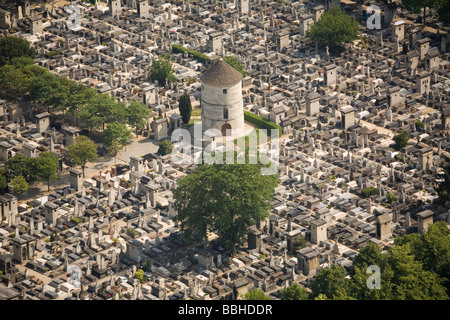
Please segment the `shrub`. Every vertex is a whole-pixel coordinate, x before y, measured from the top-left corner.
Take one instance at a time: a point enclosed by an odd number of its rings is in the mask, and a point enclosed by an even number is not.
[[[55,56],[61,54],[57,51],[52,51],[48,52],[44,54],[46,58],[50,58],[49,59],[54,57]]]
[[[372,187],[368,187],[364,189],[361,192],[362,197],[367,198],[374,194],[376,194],[378,190],[377,189],[377,188]]]
[[[166,155],[171,153],[173,148],[174,147],[172,142],[169,140],[163,140],[159,142],[159,145],[158,154],[162,155]]]
[[[187,52],[188,54],[192,54],[197,61],[205,63],[208,59],[209,58],[207,55],[195,50],[189,49],[177,44],[172,44],[172,52],[175,53],[180,53]]]
[[[244,111],[244,118],[245,120],[254,124],[259,128],[262,129],[267,129],[269,130],[274,129],[278,129],[279,131],[279,136],[283,135],[282,134],[282,130],[281,127],[274,123],[275,122],[268,121],[259,116],[247,111]],[[270,134],[268,131],[268,135],[270,136]]]
[[[74,217],[70,220],[77,224],[81,223],[84,221],[82,219],[77,217]]]

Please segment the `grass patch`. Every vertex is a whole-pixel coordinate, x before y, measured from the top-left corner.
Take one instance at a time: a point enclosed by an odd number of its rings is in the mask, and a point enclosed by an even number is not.
[[[201,116],[201,108],[196,108],[194,109],[193,109],[191,113],[191,117],[194,117]]]

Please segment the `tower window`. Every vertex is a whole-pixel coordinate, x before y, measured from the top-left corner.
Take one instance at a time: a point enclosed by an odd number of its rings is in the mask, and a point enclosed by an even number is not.
[[[227,94],[227,89],[223,89],[223,94]]]
[[[228,119],[228,109],[225,108],[223,111],[223,116],[225,120]]]

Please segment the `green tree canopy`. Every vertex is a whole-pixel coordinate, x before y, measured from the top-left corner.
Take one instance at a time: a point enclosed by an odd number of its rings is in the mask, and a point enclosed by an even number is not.
[[[282,290],[281,291],[281,300],[307,300],[311,297],[309,293],[305,288],[301,287],[298,283],[295,283]]]
[[[92,97],[87,103],[87,105],[79,110],[78,114],[82,123],[84,127],[90,130],[96,129],[100,130],[105,130],[105,125],[113,122],[118,123],[124,123],[126,115],[125,106],[123,103],[119,103],[115,101],[115,99],[106,94],[97,94]]]
[[[57,175],[58,163],[59,161],[57,156],[52,152],[44,152],[39,155],[39,157],[35,158],[35,171],[37,175],[42,181],[46,182],[48,187],[48,191],[50,191],[50,182],[57,179]]]
[[[12,192],[18,195],[23,194],[27,192],[29,188],[29,186],[27,182],[23,176],[18,175],[11,179],[11,186]]]
[[[9,98],[17,98],[26,93],[28,89],[23,85],[26,83],[27,77],[23,74],[22,70],[12,65],[5,65],[0,68],[0,85],[3,90]]]
[[[4,170],[0,171],[0,193],[2,194],[6,192],[8,188],[8,183]]]
[[[255,289],[251,291],[246,293],[245,292],[244,299],[247,300],[272,300],[269,296],[265,295],[265,294],[262,290],[258,289]]]
[[[135,128],[137,134],[137,130],[144,129],[148,122],[148,119],[150,115],[150,111],[148,107],[136,101],[132,101],[128,107],[126,109],[126,114],[127,124]]]
[[[362,248],[359,253],[360,254],[356,255],[353,261],[353,267],[367,268],[368,266],[373,265],[379,265],[382,258],[380,247],[377,244],[373,243],[369,243],[369,244]]]
[[[31,83],[29,91],[30,91],[30,96],[33,101],[41,103],[45,108],[46,106],[50,112],[50,107],[54,107],[61,108],[67,103],[68,91],[66,87],[61,84],[59,78],[49,73],[42,73],[42,74],[34,78]]]
[[[150,259],[147,259],[145,265],[143,266],[143,270],[149,272],[151,272],[151,269],[152,263]]]
[[[372,194],[373,195],[377,193],[377,188],[373,187],[368,187],[361,190],[361,196],[365,198],[369,198]]]
[[[48,70],[36,65],[33,65],[33,59],[25,57],[21,57],[17,58],[13,58],[9,64],[0,67],[0,87],[8,98],[17,99],[29,91],[31,84],[35,78],[40,76],[44,73],[49,73]]]
[[[235,69],[242,74],[243,77],[246,77],[248,74],[245,69],[243,64],[239,62],[238,58],[234,56],[226,56],[222,59]]]
[[[330,268],[325,268],[320,270],[317,274],[314,280],[311,284],[311,288],[314,297],[318,297],[320,293],[324,295],[329,299],[346,300],[349,298],[347,294],[349,283],[345,278],[346,274],[344,267],[333,264]]]
[[[444,156],[445,160],[445,163],[443,167],[443,173],[439,174],[438,177],[440,181],[437,190],[440,202],[444,205],[445,205],[450,202],[450,158]]]
[[[449,0],[402,0],[401,2],[405,8],[417,14],[423,12],[423,16],[422,21],[425,26],[426,22],[427,9],[433,9],[437,11],[441,17],[446,18],[445,8],[449,8]]]
[[[445,279],[444,285],[446,286],[448,292],[450,292],[450,234],[446,223],[442,221],[437,221],[429,226],[427,232],[421,235],[417,234],[410,234],[400,237],[395,238],[395,246],[402,246],[409,245],[410,248],[415,260],[420,261],[423,265],[424,270],[435,272],[436,274]]]
[[[159,142],[159,145],[158,154],[162,155],[166,155],[171,153],[173,149],[173,143],[169,140],[163,140]]]
[[[80,135],[75,139],[74,143],[68,146],[66,154],[66,158],[71,166],[81,166],[83,173],[84,178],[86,164],[89,162],[92,162],[96,160],[98,156],[96,143],[85,136]]]
[[[5,167],[10,177],[11,178],[15,176],[22,176],[32,183],[35,179],[33,168],[34,164],[33,163],[33,159],[26,156],[22,154],[18,154],[7,160]]]
[[[68,96],[65,107],[72,115],[79,116],[79,112],[92,100],[99,94],[96,89],[88,87],[81,83],[78,83],[65,77],[61,77],[60,80],[61,84],[67,87],[68,92]]]
[[[179,108],[180,114],[182,118],[183,123],[185,124],[189,123],[191,117],[192,109],[191,101],[190,96],[188,92],[185,92],[184,94],[180,96],[179,101]]]
[[[30,57],[26,56],[19,56],[21,57],[16,57],[11,59],[8,63],[8,64],[16,67],[17,68],[23,68],[26,66],[33,65],[34,61],[34,59]],[[41,68],[46,70],[45,68],[39,67]]]
[[[438,10],[439,17],[444,21],[448,23],[449,21],[450,23],[450,0],[443,0],[441,5]]]
[[[123,146],[128,142],[131,137],[131,130],[127,129],[126,125],[121,123],[113,122],[112,123],[108,123],[107,129],[105,131],[103,135],[103,143],[108,146],[111,146],[114,142],[118,142]]]
[[[175,207],[178,213],[176,219],[180,221],[186,239],[190,239],[198,242],[207,240],[207,232],[216,232],[222,245],[230,249],[235,255],[235,244],[242,244],[248,232],[251,225],[268,217],[273,192],[278,183],[277,175],[261,175],[260,165],[244,164],[213,164],[211,165],[201,165],[190,174],[177,182],[178,186],[174,191]]]
[[[351,16],[347,14],[338,7],[334,7],[322,14],[318,22],[309,27],[307,31],[307,36],[313,41],[317,41],[329,45],[331,50],[341,46],[344,43],[349,43],[355,40],[358,34],[359,28],[359,23]]]
[[[19,57],[28,57],[34,60],[36,53],[34,48],[30,46],[30,44],[27,40],[13,36],[7,36],[0,39],[0,66],[7,64],[14,58]]]
[[[393,282],[393,299],[400,300],[435,300],[448,299],[445,288],[443,285],[443,279],[433,272],[424,270],[422,262],[414,260],[414,255],[412,254],[410,245],[407,244],[402,246],[395,246],[388,251],[385,261],[393,271],[392,284]]]
[[[121,123],[113,122],[108,124],[107,129],[103,133],[103,142],[107,147],[109,152],[116,158],[119,151],[122,150],[125,145],[131,137],[131,130],[127,129],[126,125]]]
[[[141,281],[141,282],[145,280],[144,271],[141,269],[139,269],[135,272],[134,277],[137,279]]]
[[[395,141],[394,148],[394,149],[399,150],[400,150],[407,146],[410,138],[410,134],[406,131],[403,131],[393,137],[394,143]]]
[[[387,202],[390,204],[393,204],[394,203],[396,199],[395,200],[395,195],[393,193],[389,192],[386,195]]]
[[[176,82],[176,78],[173,73],[174,72],[173,63],[170,57],[170,54],[161,54],[158,59],[153,61],[150,71],[150,80],[157,80],[161,86],[165,86],[168,81]]]

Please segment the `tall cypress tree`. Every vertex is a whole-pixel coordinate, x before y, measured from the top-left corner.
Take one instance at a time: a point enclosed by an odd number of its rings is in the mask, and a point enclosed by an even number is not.
[[[190,97],[188,92],[186,92],[180,97],[179,102],[179,107],[180,115],[182,116],[182,120],[184,124],[185,124],[189,123],[191,116],[192,111],[192,107]]]

